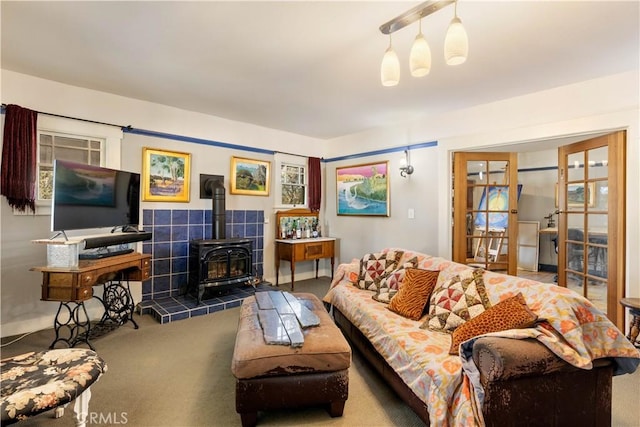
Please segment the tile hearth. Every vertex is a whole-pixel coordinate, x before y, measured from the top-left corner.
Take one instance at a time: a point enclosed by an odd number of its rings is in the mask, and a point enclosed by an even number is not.
[[[214,292],[206,292],[201,304],[197,304],[196,298],[190,295],[180,295],[141,301],[138,305],[137,310],[141,315],[150,314],[162,324],[207,314],[239,306],[244,298],[254,295],[256,291],[265,291],[272,290],[272,285],[268,282],[263,282],[257,285],[255,289],[251,286],[245,286],[234,288],[217,296]]]

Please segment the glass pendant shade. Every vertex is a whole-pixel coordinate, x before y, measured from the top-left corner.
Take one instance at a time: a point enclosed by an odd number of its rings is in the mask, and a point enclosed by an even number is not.
[[[410,69],[412,77],[421,77],[429,74],[431,66],[431,50],[426,40],[420,32],[416,37],[413,43],[410,53]]]
[[[449,65],[458,65],[463,63],[466,61],[468,53],[468,37],[460,19],[455,15],[449,26],[445,39],[445,45],[444,50],[446,63]]]
[[[400,65],[399,60],[397,55],[390,44],[385,53],[382,61],[381,68],[381,82],[383,86],[394,86],[399,83],[400,73]]]

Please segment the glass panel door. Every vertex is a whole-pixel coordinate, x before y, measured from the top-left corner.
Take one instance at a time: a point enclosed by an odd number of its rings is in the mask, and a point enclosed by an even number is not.
[[[618,182],[624,190],[624,131],[559,148],[559,268],[558,283],[586,297],[621,328],[623,311],[618,302],[624,295],[624,191],[610,191],[610,182]],[[612,235],[620,236],[618,244],[608,238]]]
[[[516,275],[517,253],[515,245],[517,238],[517,162],[515,154],[509,153],[454,153],[454,162],[455,179],[454,186],[454,234],[453,245],[454,261],[484,268],[488,270],[506,271],[510,274]]]

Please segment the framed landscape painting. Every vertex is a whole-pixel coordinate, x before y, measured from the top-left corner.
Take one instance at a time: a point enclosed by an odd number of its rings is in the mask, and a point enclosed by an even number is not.
[[[337,215],[390,216],[389,199],[388,162],[370,163],[336,168],[337,202]]]
[[[595,183],[593,182],[587,183],[586,192],[584,183],[575,183],[567,185],[567,207],[583,207],[586,198],[588,208],[595,206]],[[555,205],[557,208],[559,204],[558,183],[556,183],[555,190]]]
[[[145,147],[143,150],[143,165],[142,174],[143,194],[142,201],[189,202],[190,196],[190,164],[191,154],[187,153],[153,149]]]
[[[268,196],[270,183],[270,162],[237,157],[232,157],[231,164],[231,186],[230,193],[233,194],[263,196]]]

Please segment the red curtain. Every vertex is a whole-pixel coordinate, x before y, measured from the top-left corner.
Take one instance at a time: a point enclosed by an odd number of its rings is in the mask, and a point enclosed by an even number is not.
[[[35,196],[37,141],[37,112],[15,105],[7,105],[5,113],[5,117],[0,184],[0,194],[4,195],[11,207],[23,212],[28,208],[35,214]]]
[[[309,191],[309,209],[313,212],[317,212],[320,210],[321,202],[321,158],[308,157]]]

